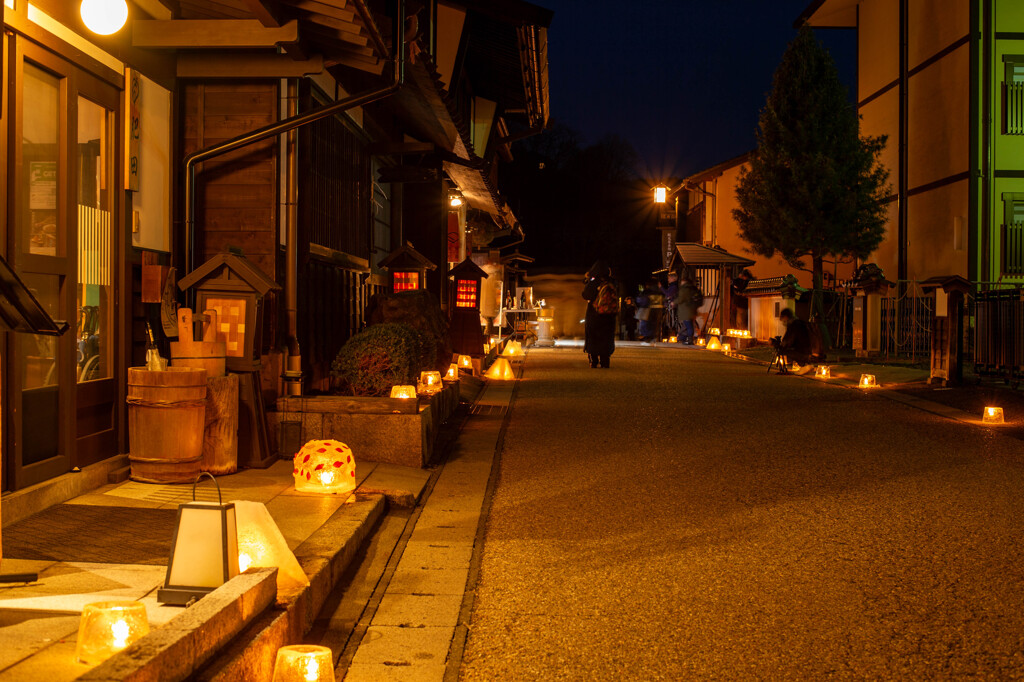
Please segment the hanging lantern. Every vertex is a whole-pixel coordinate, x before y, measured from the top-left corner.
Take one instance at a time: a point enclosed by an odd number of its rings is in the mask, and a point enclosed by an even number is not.
[[[233,503],[223,503],[216,479],[207,472],[202,472],[193,484],[193,501],[179,505],[177,519],[164,587],[158,590],[157,599],[160,603],[184,605],[209,593],[239,573],[235,508]],[[217,486],[218,502],[195,502],[195,486],[203,476],[211,478]]]
[[[298,589],[308,585],[309,581],[293,553],[289,548],[286,540],[264,504],[257,502],[239,500],[234,502],[236,507],[239,562],[239,569],[242,573],[250,567],[263,568],[278,568],[277,581],[278,591]]]
[[[397,385],[392,387],[390,394],[390,398],[409,399],[415,399],[417,396],[415,387],[410,385]]]
[[[720,350],[722,347],[720,342],[717,337],[711,337],[708,341],[706,346],[708,350]]]
[[[459,373],[457,364],[451,364],[444,378],[445,380],[450,381],[455,381],[459,379]]]
[[[514,371],[507,359],[499,356],[487,371],[486,376],[488,379],[503,380],[515,380],[516,378]]]
[[[422,393],[431,394],[441,391],[443,387],[440,372],[436,371],[422,371],[420,378],[420,385]]]
[[[989,406],[984,409],[983,416],[983,423],[988,424],[1004,424],[1004,415],[1002,407]]]
[[[79,663],[94,665],[102,662],[147,634],[150,630],[144,605],[137,601],[106,601],[86,604],[82,612],[77,638],[76,659]]]
[[[468,355],[459,355],[457,360],[457,364],[460,369],[467,369],[471,371],[473,368],[472,358]]]
[[[272,682],[335,682],[332,650],[327,647],[311,645],[290,645],[282,647],[278,650],[273,673]]]
[[[822,379],[831,379],[831,368],[828,366],[821,365],[817,367],[815,377]]]
[[[87,28],[99,35],[110,35],[120,30],[126,23],[129,10],[125,0],[82,0],[80,8],[80,15]]]
[[[877,387],[876,379],[874,375],[868,374],[862,374],[859,383],[859,387],[864,388],[872,388]]]
[[[306,443],[293,459],[293,473],[296,491],[335,494],[351,492],[355,487],[355,462],[352,451],[347,445],[338,441],[326,440],[316,440]]]

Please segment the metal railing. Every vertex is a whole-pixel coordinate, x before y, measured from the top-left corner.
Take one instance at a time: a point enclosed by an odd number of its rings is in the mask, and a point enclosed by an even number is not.
[[[1017,135],[1024,135],[1024,82],[1019,83],[1004,83],[1004,134]]]
[[[1017,276],[1024,275],[1024,223],[1019,222],[1002,225],[1002,271],[1003,275]]]

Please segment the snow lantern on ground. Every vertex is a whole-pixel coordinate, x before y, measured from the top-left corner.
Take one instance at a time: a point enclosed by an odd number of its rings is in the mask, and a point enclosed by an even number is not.
[[[519,341],[515,340],[510,340],[506,345],[501,355],[505,357],[523,357],[525,354]]]
[[[815,377],[822,379],[831,379],[831,369],[829,366],[821,365],[817,367]]]
[[[410,385],[397,385],[392,387],[390,394],[390,398],[409,399],[415,399],[417,396],[415,387]]]
[[[515,380],[515,373],[507,359],[503,357],[498,357],[488,370],[485,376],[489,379],[502,380]]]
[[[989,406],[984,409],[983,416],[983,423],[988,424],[1004,424],[1004,415],[1002,407]]]
[[[705,346],[707,342],[706,343],[706,339],[700,337],[697,341],[697,345],[701,346]]]
[[[877,384],[875,375],[867,374],[862,374],[859,383],[859,387],[864,388],[872,388],[877,387]]]
[[[243,572],[251,567],[264,568],[278,568],[277,581],[278,592],[287,589],[297,589],[308,585],[309,581],[289,547],[283,535],[264,504],[251,501],[235,500],[236,509],[239,562],[239,570]]]
[[[727,353],[729,353],[731,349],[731,345],[728,343],[723,343],[725,344],[721,344],[721,348],[722,352]]]
[[[273,673],[272,682],[335,682],[333,657],[331,649],[327,647],[312,645],[289,645],[278,649]]]
[[[193,487],[193,501],[179,505],[176,526],[164,586],[157,593],[157,602],[178,605],[184,605],[209,593],[238,574],[238,558],[235,507],[233,502],[223,503],[217,483],[218,502],[195,501],[195,487],[201,477],[209,477],[216,485],[216,480],[208,471],[198,475]]]
[[[716,337],[711,337],[707,343],[706,348],[709,350],[721,350],[722,346],[718,338]]]
[[[669,343],[677,343],[678,341],[678,337],[676,336],[670,336],[668,340]]]
[[[355,462],[352,451],[346,444],[331,440],[315,440],[306,443],[293,459],[295,487],[297,491],[334,494],[351,492],[355,487]]]
[[[100,663],[147,634],[150,629],[144,605],[137,601],[106,601],[86,604],[82,612],[77,638],[76,653],[76,660],[81,663],[92,665]]]
[[[457,364],[459,369],[466,369],[472,371],[473,365],[471,356],[467,355],[459,355],[457,360]]]

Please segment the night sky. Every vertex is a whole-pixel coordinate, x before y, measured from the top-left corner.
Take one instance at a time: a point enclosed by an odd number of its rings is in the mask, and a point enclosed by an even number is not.
[[[811,0],[648,0],[633,2],[618,0],[533,0],[556,12],[548,35],[552,118],[581,132],[584,142],[592,142],[611,132],[627,139],[640,155],[642,176],[655,181],[673,176],[683,177],[755,148],[757,118],[771,84],[772,75],[788,42],[795,36],[794,21]],[[853,30],[818,30],[819,38],[831,52],[852,95],[855,82],[855,34]]]

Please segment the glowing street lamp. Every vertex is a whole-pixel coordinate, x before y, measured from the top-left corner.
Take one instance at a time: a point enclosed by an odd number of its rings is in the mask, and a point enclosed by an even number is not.
[[[118,31],[125,25],[128,15],[128,7],[125,0],[82,0],[80,8],[81,17],[87,28],[99,35],[109,35]]]
[[[654,196],[654,203],[663,204],[667,202],[668,189],[669,188],[663,185],[659,185],[653,188]]]
[[[464,203],[464,197],[461,191],[457,189],[452,189],[449,193],[448,199],[450,207],[454,209],[461,207]]]

